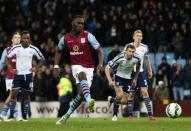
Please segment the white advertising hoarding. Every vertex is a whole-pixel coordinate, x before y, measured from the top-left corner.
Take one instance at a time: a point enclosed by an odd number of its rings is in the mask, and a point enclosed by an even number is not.
[[[96,101],[95,106],[95,112],[93,113],[89,113],[88,108],[85,103],[84,101],[78,108],[71,116],[72,117],[93,117],[91,118],[100,117],[111,117],[112,115],[112,106],[109,110],[108,107],[108,105],[106,101]],[[31,102],[31,106],[32,118],[56,118],[59,108],[59,102]],[[121,116],[121,108],[120,106],[119,112],[119,116]],[[19,111],[20,109],[20,103],[18,103]],[[1,103],[0,106],[1,109],[3,103]]]

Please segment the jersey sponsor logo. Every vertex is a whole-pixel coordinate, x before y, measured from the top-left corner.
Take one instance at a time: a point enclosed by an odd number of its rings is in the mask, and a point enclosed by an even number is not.
[[[81,43],[85,43],[85,38],[81,38]]]
[[[78,45],[74,45],[73,47],[73,51],[70,52],[70,55],[82,55],[83,53],[83,51],[80,51],[79,46]]]
[[[78,45],[74,45],[73,47],[73,51],[76,52],[80,51],[79,50],[79,49]]]

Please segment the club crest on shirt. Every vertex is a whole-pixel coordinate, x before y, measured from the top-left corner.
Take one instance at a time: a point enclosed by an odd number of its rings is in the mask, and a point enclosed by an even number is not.
[[[85,38],[81,38],[80,42],[83,43],[85,43]]]

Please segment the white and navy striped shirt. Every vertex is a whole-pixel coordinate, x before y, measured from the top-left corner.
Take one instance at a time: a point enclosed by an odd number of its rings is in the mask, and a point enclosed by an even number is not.
[[[24,47],[21,44],[14,46],[13,47],[10,52],[9,51],[7,57],[10,58],[14,56],[16,56],[16,66],[17,74],[20,75],[30,74],[31,72],[32,64],[32,60],[33,56],[36,56],[38,60],[44,59],[44,57],[37,47],[33,46],[34,45],[30,45],[26,48],[22,48]]]
[[[149,50],[147,45],[146,45],[142,43],[141,42],[139,47],[136,47],[135,55],[138,55],[141,60],[141,63],[140,72],[143,72],[144,71],[143,66],[144,58],[147,54],[148,55]],[[133,41],[132,43],[128,43],[134,45]],[[124,49],[125,50],[126,50],[126,46],[129,44],[127,44]],[[135,67],[134,71],[136,69]]]
[[[131,75],[133,71],[135,65],[140,65],[140,61],[141,62],[139,58],[137,58],[139,57],[134,55],[131,59],[127,59],[126,60],[125,55],[124,53],[126,52],[121,52],[120,54],[116,56],[113,60],[109,61],[108,64],[115,74],[116,75],[123,78],[127,79],[131,79]]]

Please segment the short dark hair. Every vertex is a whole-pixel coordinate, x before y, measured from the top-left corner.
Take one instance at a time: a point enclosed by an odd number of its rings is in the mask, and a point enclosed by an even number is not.
[[[26,31],[22,31],[21,35],[25,34],[29,34],[30,35],[29,31],[25,30]]]
[[[72,21],[76,19],[77,18],[81,18],[85,19],[83,15],[74,15],[72,19]]]
[[[127,44],[125,47],[125,50],[129,49],[127,48],[135,49],[135,46],[131,44]]]

